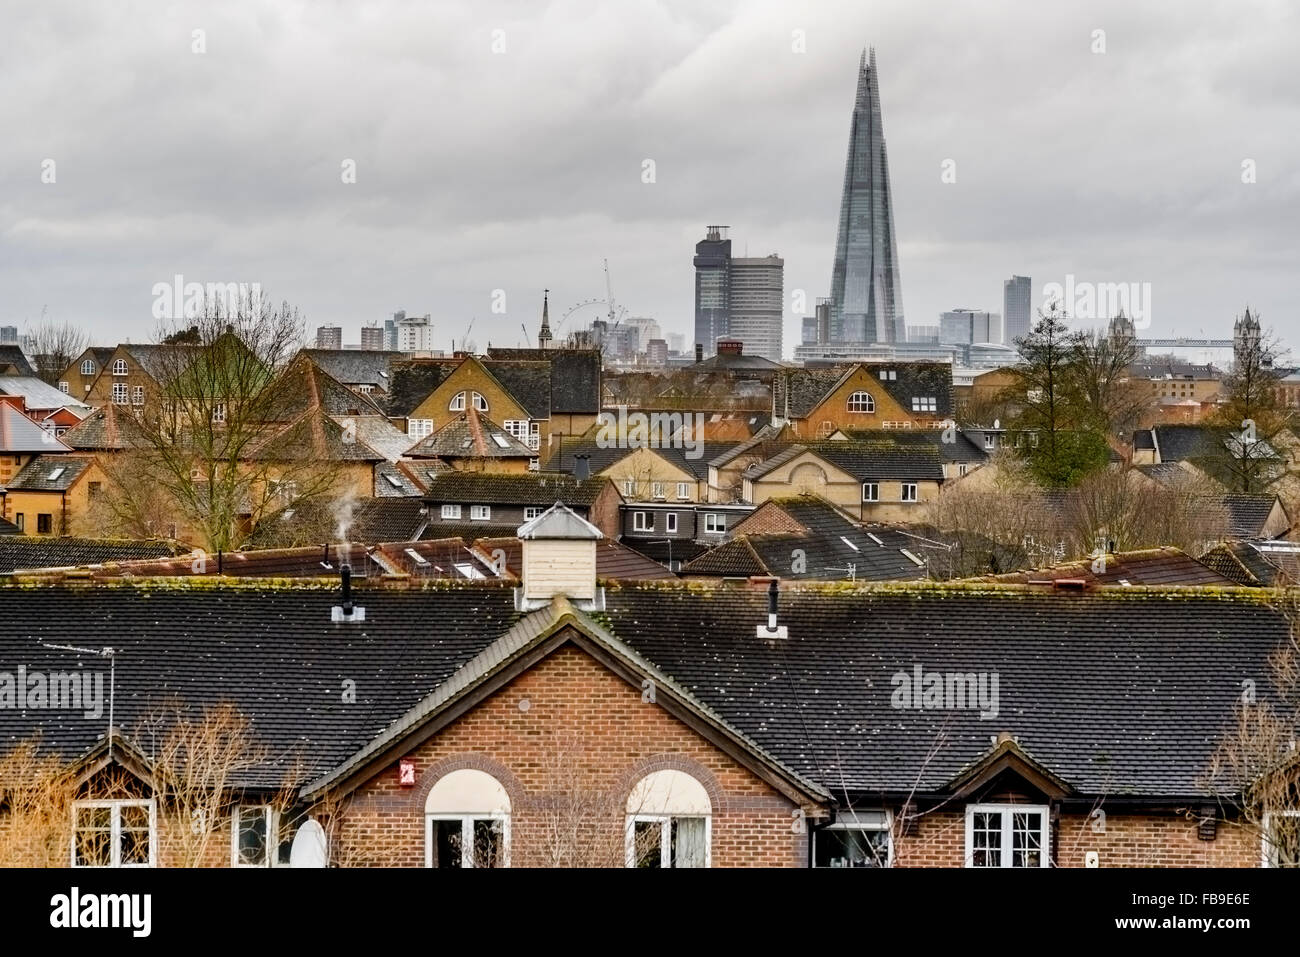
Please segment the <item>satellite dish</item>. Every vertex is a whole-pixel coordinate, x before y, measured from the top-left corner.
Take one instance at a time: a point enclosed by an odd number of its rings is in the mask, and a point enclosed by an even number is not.
[[[994,430],[999,429],[1000,425],[999,419],[995,419],[993,423],[993,428],[996,429]]]
[[[290,867],[295,868],[322,868],[327,866],[327,842],[325,832],[319,823],[310,818],[299,827],[292,844],[290,855]]]

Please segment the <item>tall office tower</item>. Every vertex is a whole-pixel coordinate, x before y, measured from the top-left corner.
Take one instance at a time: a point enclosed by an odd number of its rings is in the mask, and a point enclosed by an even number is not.
[[[430,315],[426,315],[422,317],[408,316],[403,312],[396,322],[397,340],[397,349],[404,352],[417,353],[429,353],[433,347],[433,328]]]
[[[316,339],[316,349],[342,349],[342,328],[338,326],[321,326],[317,328]]]
[[[383,327],[383,349],[387,351],[397,351],[397,321],[405,315],[404,311],[393,314],[393,318],[384,320]]]
[[[362,350],[382,351],[384,347],[384,329],[376,325],[361,326],[360,333],[360,346]]]
[[[862,55],[850,132],[832,275],[831,341],[891,343],[906,341],[894,222],[874,48]]]
[[[730,302],[727,338],[743,342],[745,354],[762,356],[776,362],[781,362],[784,293],[783,280],[783,260],[776,253],[763,257],[730,259]]]
[[[1032,314],[1031,278],[1013,275],[1010,279],[1004,281],[1004,325],[1002,343],[1014,347],[1016,339],[1023,338],[1031,331],[1033,321]]]
[[[695,267],[695,343],[703,346],[705,357],[715,354],[717,339],[729,335],[727,323],[730,303],[729,288],[731,253],[731,241],[726,237],[727,226],[708,226],[705,240],[696,244]]]

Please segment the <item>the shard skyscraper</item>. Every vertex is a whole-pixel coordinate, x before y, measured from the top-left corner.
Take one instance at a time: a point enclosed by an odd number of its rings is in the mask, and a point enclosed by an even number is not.
[[[848,149],[833,268],[831,296],[830,337],[833,342],[902,342],[906,339],[885,140],[883,130],[875,52],[873,48],[861,58]]]

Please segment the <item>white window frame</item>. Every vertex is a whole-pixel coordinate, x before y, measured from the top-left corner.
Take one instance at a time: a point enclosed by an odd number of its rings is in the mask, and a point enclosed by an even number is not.
[[[416,439],[421,439],[431,434],[432,430],[432,419],[418,419],[412,418],[407,420],[407,433],[408,437]]]
[[[635,840],[636,823],[658,823],[661,829],[660,838],[661,868],[666,869],[671,868],[671,823],[676,818],[689,819],[704,818],[705,860],[704,869],[712,868],[712,837],[711,832],[712,814],[670,814],[651,813],[645,814],[627,815],[625,826],[625,862],[628,869],[637,867]]]
[[[678,530],[678,515],[673,512],[668,512],[665,517],[665,533],[676,533]]]
[[[473,826],[475,821],[500,821],[502,826],[502,867],[510,868],[511,840],[511,827],[510,814],[425,814],[425,868],[433,868],[433,822],[438,821],[461,821],[461,868],[474,868],[473,847]]]
[[[212,420],[213,424],[222,424],[226,422],[227,414],[226,404],[223,402],[217,402],[213,404],[211,412]]]
[[[888,809],[874,811],[843,811],[838,814],[835,822],[827,827],[818,829],[813,833],[814,847],[813,861],[816,860],[816,842],[824,831],[865,831],[882,832],[886,835],[886,860],[882,867],[893,867],[895,850],[893,839],[893,812]],[[879,816],[875,819],[868,819],[870,816]]]
[[[124,358],[119,358],[114,361],[112,368],[112,374],[115,376],[123,376],[127,375],[127,364]]]
[[[235,805],[231,815],[231,866],[243,868],[260,868],[286,866],[279,863],[281,813],[271,805]],[[266,821],[266,861],[262,863],[250,863],[241,861],[239,852],[240,818],[248,812],[260,812]]]
[[[461,519],[462,513],[462,507],[458,504],[442,504],[440,513],[442,518],[457,520]]]
[[[655,527],[652,513],[644,511],[633,511],[633,530],[641,532],[653,532]]]
[[[70,390],[68,381],[61,380],[58,385],[60,391],[65,394],[69,394]]]
[[[705,514],[705,532],[708,534],[725,534],[727,530],[727,526],[726,513],[717,513],[709,512]]]
[[[471,521],[490,521],[491,517],[491,505],[470,505],[470,517]]]
[[[454,395],[449,405],[449,411],[456,412],[465,411],[466,407],[466,391],[461,391]]]
[[[915,503],[919,501],[918,494],[918,484],[914,483],[900,483],[900,496],[899,501],[906,503]],[[910,498],[909,495],[908,489],[910,489]]]
[[[94,361],[90,359],[85,359],[81,365],[80,370],[82,376],[90,376],[95,374],[97,370]]]
[[[848,412],[866,414],[875,412],[875,406],[874,397],[868,392],[864,390],[859,390],[852,393],[848,398],[846,404],[846,408]]]
[[[83,808],[107,807],[112,809],[110,828],[110,862],[106,867],[123,868],[154,867],[157,861],[157,827],[155,802],[151,799],[120,799],[116,800],[94,800],[74,801],[72,809],[72,831],[70,851],[70,866],[74,868],[96,868],[100,865],[78,864],[77,859],[78,811]],[[121,808],[126,806],[147,807],[149,812],[149,861],[145,864],[125,864],[121,862]]]
[[[1013,849],[1013,825],[1015,813],[1040,813],[1042,822],[1039,837],[1039,868],[1050,867],[1051,847],[1051,830],[1050,809],[1048,805],[995,803],[991,804],[967,804],[965,818],[965,848],[964,867],[973,868],[974,840],[973,822],[976,813],[992,813],[1001,815],[999,854],[999,869],[1012,869]]]
[[[145,397],[144,394],[144,386],[137,385],[132,388],[132,404],[136,406],[143,406]]]
[[[124,382],[114,382],[111,391],[112,404],[117,405],[129,405],[129,386]]]
[[[636,493],[636,487],[637,483],[635,478],[625,478],[623,484],[623,494],[626,496],[634,496]]]
[[[542,514],[545,509],[540,506],[528,506],[524,508],[524,520],[529,521],[538,517]]]
[[[677,496],[678,500],[686,501],[690,499],[690,482],[677,482]]]
[[[1276,857],[1273,848],[1274,842],[1271,836],[1272,820],[1275,812],[1264,812],[1261,822],[1261,867],[1268,868],[1277,868]],[[1300,817],[1300,809],[1288,809],[1281,812],[1278,816],[1291,818]]]
[[[990,433],[986,433],[984,436],[984,446],[985,450],[994,450],[996,439],[994,435]]]
[[[651,486],[651,496],[655,499],[665,499],[665,484],[661,481],[652,481]]]
[[[540,471],[540,458],[530,458],[528,464],[529,471]]]
[[[862,502],[879,502],[879,482],[864,482],[862,485]]]

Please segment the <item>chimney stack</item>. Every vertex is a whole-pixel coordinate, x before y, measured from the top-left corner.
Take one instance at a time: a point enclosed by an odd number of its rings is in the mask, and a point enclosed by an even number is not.
[[[574,477],[578,480],[586,480],[591,477],[590,464],[590,455],[586,453],[574,455]]]
[[[697,342],[695,345],[695,361],[697,364],[703,362],[703,344]]]
[[[351,565],[345,561],[341,565],[341,605],[333,606],[331,613],[331,621],[337,623],[344,623],[363,622],[365,618],[365,608],[360,606],[354,606],[351,594]]]
[[[769,581],[768,596],[768,621],[766,626],[759,624],[756,629],[757,637],[767,639],[788,639],[788,628],[784,625],[778,625],[779,591],[779,579],[773,578]]]

